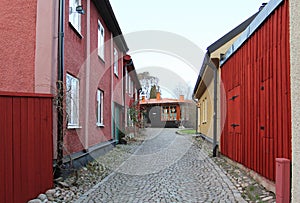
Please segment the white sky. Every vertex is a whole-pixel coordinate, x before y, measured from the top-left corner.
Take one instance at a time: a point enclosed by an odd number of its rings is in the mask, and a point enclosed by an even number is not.
[[[152,75],[157,76],[158,69],[152,70],[152,67],[161,67],[171,70],[172,74],[178,75],[188,84],[195,84],[201,64],[203,55],[206,51],[206,48],[237,26],[253,14],[257,12],[262,3],[268,2],[268,0],[228,0],[224,1],[220,0],[188,0],[184,1],[174,0],[153,0],[149,1],[141,0],[110,0],[113,9],[130,50],[128,53],[132,55],[137,72],[149,71]],[[135,53],[136,49],[134,42],[134,37],[127,39],[126,35],[130,35],[134,32],[139,32],[147,30],[152,30],[169,32],[173,39],[176,34],[182,37],[183,44],[188,40],[199,47],[199,62],[191,62],[187,59],[179,62],[180,58],[174,56],[174,54],[169,55],[158,51],[150,52],[146,50]],[[166,88],[168,92],[172,92],[175,83],[170,81],[170,86]],[[161,76],[160,81],[169,81],[167,74]],[[173,47],[167,52],[171,52],[175,49]],[[174,39],[174,45],[178,41]]]

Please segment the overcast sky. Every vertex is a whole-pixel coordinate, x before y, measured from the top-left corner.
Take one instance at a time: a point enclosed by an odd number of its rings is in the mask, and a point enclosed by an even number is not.
[[[266,0],[228,0],[224,1],[220,0],[188,0],[184,1],[174,0],[126,0],[110,0],[113,9],[130,50],[129,53],[133,57],[136,69],[140,72],[148,70],[151,74],[155,75],[155,72],[151,72],[151,66],[160,67],[169,70],[180,77],[189,85],[193,86],[195,82],[200,68],[203,55],[206,51],[206,48],[252,15],[257,12],[262,3],[269,2]],[[169,37],[165,36],[161,39],[161,44],[167,41],[166,38],[172,39],[169,43],[171,48],[151,47],[151,52],[141,39],[145,41],[150,37],[146,34],[148,30],[154,30],[164,32],[168,32]],[[199,54],[199,61],[196,62],[192,59],[188,59],[175,51],[179,48],[175,46],[180,46],[183,51],[190,53],[190,55]],[[164,89],[172,93],[174,85],[177,81],[168,81],[168,74],[160,78],[161,81],[166,80],[173,84]],[[199,50],[195,51],[194,47],[190,50],[192,42]],[[137,43],[144,45],[137,46]],[[154,71],[158,71],[157,67]]]

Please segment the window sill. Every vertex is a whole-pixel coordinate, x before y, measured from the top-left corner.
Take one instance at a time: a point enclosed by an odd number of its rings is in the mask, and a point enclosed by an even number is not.
[[[106,127],[103,125],[105,124],[98,123],[96,123],[96,126],[102,128]]]
[[[98,57],[100,60],[101,61],[105,64],[105,60],[100,56],[98,54]]]
[[[70,130],[75,129],[81,129],[82,127],[83,126],[75,125],[70,125],[66,128]]]
[[[83,37],[79,31],[75,28],[71,22],[69,22],[69,25],[71,28],[80,39],[84,38]]]

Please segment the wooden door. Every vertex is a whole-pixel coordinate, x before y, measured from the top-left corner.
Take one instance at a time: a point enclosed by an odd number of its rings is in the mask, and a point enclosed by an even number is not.
[[[241,104],[240,85],[228,91],[227,95],[227,99],[228,123],[228,136],[229,134],[228,140],[234,147],[230,149],[228,149],[229,155],[229,157],[239,162],[241,162],[242,153],[242,149],[241,128]]]

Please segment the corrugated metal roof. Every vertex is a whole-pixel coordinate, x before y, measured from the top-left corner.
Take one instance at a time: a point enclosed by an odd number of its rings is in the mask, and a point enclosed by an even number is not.
[[[270,2],[264,7],[250,24],[241,35],[233,44],[228,50],[225,55],[225,56],[221,62],[221,66],[241,47],[263,23],[266,19],[267,20],[270,15],[284,0],[270,0]]]
[[[207,48],[208,53],[209,55],[232,39],[239,34],[244,31],[258,14],[260,12],[258,12],[256,13],[247,19],[239,25],[215,42],[208,47]]]

